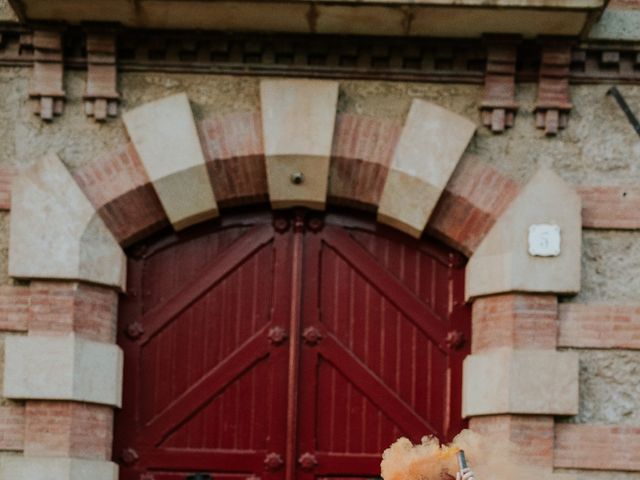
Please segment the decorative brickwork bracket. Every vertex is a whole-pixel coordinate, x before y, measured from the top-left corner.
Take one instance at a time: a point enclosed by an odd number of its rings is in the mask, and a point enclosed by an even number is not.
[[[521,39],[517,36],[504,35],[506,36],[486,36],[487,52],[487,61],[484,84],[484,95],[480,106],[482,123],[494,133],[501,133],[507,128],[513,126],[518,105],[515,99],[515,76],[516,70],[517,48]]]
[[[536,127],[545,129],[545,134],[550,136],[556,135],[559,129],[565,128],[568,122],[568,114],[572,108],[569,91],[569,80],[571,57],[571,45],[569,41],[563,40],[543,40],[542,45],[541,62],[539,76],[538,96],[535,108],[536,116]]]
[[[96,121],[104,121],[109,117],[117,117],[119,96],[116,90],[117,77],[116,54],[116,34],[111,30],[98,30],[92,29],[87,31],[86,45],[87,49],[87,81],[86,92],[84,96],[85,104],[85,112],[87,116],[93,116]]]
[[[55,115],[59,115],[63,112],[65,93],[63,89],[63,70],[62,31],[55,29],[49,30],[35,30],[31,39],[34,50],[34,64],[31,87],[29,93],[32,103],[33,111],[46,121],[51,121]]]

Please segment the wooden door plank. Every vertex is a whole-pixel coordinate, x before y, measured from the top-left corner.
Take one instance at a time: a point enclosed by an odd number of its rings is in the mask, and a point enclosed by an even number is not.
[[[267,337],[268,325],[260,330],[232,354],[205,375],[197,382],[176,399],[163,411],[157,415],[141,428],[138,436],[144,443],[156,445],[187,418],[192,415],[226,386],[268,355],[269,351]]]
[[[323,233],[323,240],[339,255],[374,286],[415,325],[441,349],[446,352],[444,342],[447,332],[442,319],[430,308],[405,287],[399,279],[389,273],[370,253],[365,250],[345,232],[337,228],[327,227]]]
[[[370,478],[378,474],[380,469],[381,454],[336,454],[328,452],[317,452],[318,465],[314,473],[318,476],[326,475],[329,476],[361,476]]]
[[[156,469],[195,471],[238,472],[245,472],[250,473],[264,469],[264,458],[267,452],[263,450],[251,451],[241,451],[174,449],[155,448],[154,449],[140,450],[142,460],[139,466]]]
[[[346,349],[333,334],[327,332],[318,348],[321,356],[331,363],[335,369],[339,371],[373,403],[403,430],[406,434],[419,438],[424,435],[429,434],[438,436],[441,432],[418,414],[358,358]]]
[[[206,273],[192,282],[187,284],[164,303],[147,312],[143,317],[144,333],[139,339],[140,344],[146,344],[155,334],[213,286],[225,277],[240,265],[251,255],[274,238],[271,226],[259,225],[251,229],[247,232],[221,254],[215,258],[203,269]]]

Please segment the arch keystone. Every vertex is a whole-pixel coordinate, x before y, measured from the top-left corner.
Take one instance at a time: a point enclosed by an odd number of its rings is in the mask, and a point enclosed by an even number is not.
[[[579,195],[557,175],[549,169],[541,169],[533,177],[498,220],[482,241],[468,263],[466,279],[466,299],[481,296],[514,291],[565,294],[577,293],[580,287],[581,237],[581,201]],[[530,233],[530,226],[537,230],[541,225],[559,232],[559,252],[550,252],[549,256],[540,256],[530,244],[538,241]]]
[[[218,208],[207,170],[204,156],[188,98],[184,92],[148,103],[125,113],[123,119],[130,137],[167,215],[175,230],[179,230],[218,215]]]
[[[336,112],[338,92],[338,83],[329,81],[303,80],[263,80],[260,84],[261,105],[266,166],[270,200],[273,208],[288,208],[294,206],[304,206],[317,209],[324,209],[326,202],[329,168]]]
[[[476,127],[474,123],[463,117],[439,106],[422,100],[413,100],[391,163],[378,208],[378,220],[416,237],[420,237],[447,183],[473,135]]]
[[[10,233],[9,275],[19,278],[37,278],[82,280],[125,289],[126,258],[118,243],[66,168],[55,154],[51,154],[19,175],[14,180],[12,194],[13,198]]]

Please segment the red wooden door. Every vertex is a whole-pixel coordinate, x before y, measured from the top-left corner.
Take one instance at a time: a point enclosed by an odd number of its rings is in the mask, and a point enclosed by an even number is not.
[[[124,406],[116,417],[114,458],[121,464],[121,480],[146,479],[169,480],[185,478],[188,473],[206,472],[216,479],[257,477],[267,479],[361,478],[378,476],[381,451],[402,434],[417,442],[426,433],[448,440],[464,426],[460,417],[461,364],[469,343],[457,340],[469,337],[469,312],[463,301],[463,257],[434,242],[416,241],[373,222],[342,214],[313,215],[300,212],[231,216],[215,227],[202,226],[180,234],[171,234],[138,246],[130,254],[128,295],[121,303],[119,341],[125,352]]]

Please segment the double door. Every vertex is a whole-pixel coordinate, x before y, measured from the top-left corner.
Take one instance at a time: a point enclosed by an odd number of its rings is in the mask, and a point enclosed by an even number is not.
[[[318,478],[370,478],[379,475],[381,452],[401,435],[416,441],[428,433],[447,440],[463,427],[460,411],[461,364],[468,344],[468,310],[463,301],[463,257],[434,242],[418,242],[366,220],[336,213],[322,216],[301,212],[230,216],[220,224],[158,238],[130,252],[128,296],[121,303],[119,341],[125,352],[124,406],[116,417],[115,459],[121,464],[121,480],[177,480],[196,472],[208,473],[215,479],[311,480]]]

